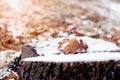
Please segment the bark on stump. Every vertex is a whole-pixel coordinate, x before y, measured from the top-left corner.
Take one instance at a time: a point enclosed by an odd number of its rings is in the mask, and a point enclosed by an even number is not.
[[[115,61],[111,60],[111,61],[93,62],[65,62],[66,63],[62,62],[64,63],[48,62],[22,62],[20,66],[17,70],[17,72],[19,76],[20,80],[120,80],[120,61]]]

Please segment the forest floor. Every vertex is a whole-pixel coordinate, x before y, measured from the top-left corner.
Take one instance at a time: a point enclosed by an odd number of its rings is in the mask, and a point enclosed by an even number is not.
[[[0,66],[0,78],[2,78],[6,73],[7,67],[10,61],[14,59],[15,57],[20,55],[20,52],[22,45],[33,41],[39,39],[44,40],[48,40],[53,38],[69,36],[69,35],[82,36],[88,36],[94,38],[100,38],[114,43],[118,46],[120,46],[120,16],[118,15],[120,12],[118,8],[120,7],[119,3],[113,2],[109,2],[109,0],[108,1],[110,5],[106,6],[107,2],[103,0],[95,1],[97,0],[51,0],[53,1],[47,0],[25,0],[27,1],[21,0],[11,0],[7,1],[5,0],[1,0],[0,7],[0,61],[2,61],[2,63]]]

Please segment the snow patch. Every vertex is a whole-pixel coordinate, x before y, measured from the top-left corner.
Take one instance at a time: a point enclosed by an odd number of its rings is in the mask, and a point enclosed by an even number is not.
[[[65,55],[51,55],[47,56],[47,55],[45,56],[41,56],[29,58],[23,59],[23,61],[30,61],[37,62],[35,61],[44,62],[78,62],[76,61],[80,62],[78,61],[90,62],[103,61],[116,60],[114,61],[120,60],[120,52],[118,53],[112,53],[106,52],[102,52],[100,53],[93,53],[79,54],[73,55],[75,54]]]
[[[59,38],[47,41],[41,41],[39,40],[35,43],[30,43],[31,45],[34,44],[34,46],[38,54],[41,55],[43,54],[45,56],[40,56],[32,58],[27,58],[23,60],[26,61],[43,61],[48,62],[46,61],[57,62],[66,62],[73,61],[71,62],[78,61],[98,61],[113,60],[111,59],[116,60],[120,60],[120,48],[113,43],[112,42],[108,42],[104,40],[100,39],[96,39],[88,37],[77,37],[75,38],[79,41],[80,39],[84,41],[88,46],[88,48],[87,53],[82,53],[82,54],[80,53],[76,54],[72,55],[74,54],[65,55],[60,51],[58,49],[58,43],[64,39],[66,38],[63,38]],[[72,37],[67,37],[67,38],[71,38]]]

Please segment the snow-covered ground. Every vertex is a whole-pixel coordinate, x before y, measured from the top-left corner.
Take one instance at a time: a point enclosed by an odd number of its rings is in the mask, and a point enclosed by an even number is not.
[[[110,17],[115,19],[120,20],[119,17],[120,19],[120,14],[119,16],[120,12],[120,3],[118,2],[112,2],[109,0],[100,0],[101,2],[101,4],[102,2],[104,6],[108,8],[109,12],[108,16],[110,16]]]
[[[14,60],[14,59],[20,55],[20,52],[16,52],[11,50],[6,50],[8,51],[4,51],[0,52],[0,79],[4,77],[9,74],[10,70],[9,68],[8,70],[8,66],[10,62]]]

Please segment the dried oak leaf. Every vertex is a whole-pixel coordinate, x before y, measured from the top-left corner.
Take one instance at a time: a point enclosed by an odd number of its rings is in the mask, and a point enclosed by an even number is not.
[[[79,40],[76,40],[76,38],[70,39],[67,38],[65,39],[61,42],[57,43],[60,45],[58,46],[59,50],[60,50],[64,52],[64,54],[76,54],[78,52],[85,52],[87,50],[88,46],[88,45],[81,40],[77,41]]]

